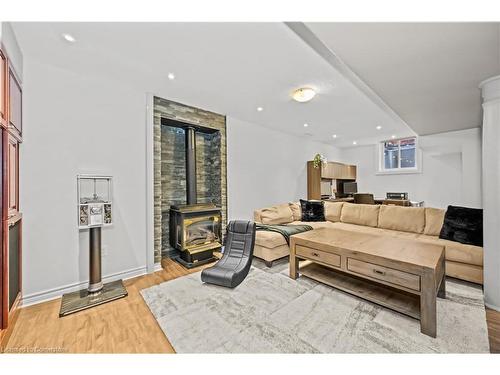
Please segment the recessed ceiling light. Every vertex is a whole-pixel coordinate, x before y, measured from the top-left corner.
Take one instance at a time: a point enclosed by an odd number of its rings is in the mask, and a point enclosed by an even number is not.
[[[332,135],[333,138],[337,138],[337,135],[335,134]]]
[[[63,35],[62,33],[62,37],[68,42],[73,43],[77,40],[70,34],[65,33]]]
[[[391,138],[394,139],[397,137],[394,135],[392,135]]]
[[[378,125],[379,126],[376,126],[377,131],[378,130],[382,129],[382,126]]]
[[[263,111],[263,107],[257,107],[257,111],[259,112]]]
[[[168,73],[168,74],[167,76],[169,80],[174,80],[175,78],[175,74],[173,73]]]
[[[306,123],[303,124],[304,127],[308,127],[309,125]]]
[[[353,145],[357,145],[357,141],[353,141]]]
[[[292,96],[293,99],[298,102],[307,102],[313,99],[316,94],[315,90],[311,88],[303,87],[305,88],[300,88],[293,91]]]

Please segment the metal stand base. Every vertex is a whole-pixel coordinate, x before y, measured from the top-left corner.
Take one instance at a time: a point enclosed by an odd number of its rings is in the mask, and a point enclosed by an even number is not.
[[[101,291],[95,293],[91,293],[86,289],[66,294],[63,295],[60,309],[59,318],[74,313],[99,305],[121,298],[126,297],[128,293],[123,284],[122,280],[117,280],[104,285]]]
[[[171,258],[183,266],[188,269],[190,269],[210,263],[220,260],[216,256],[200,261],[192,263],[188,262],[184,260],[179,256]]]

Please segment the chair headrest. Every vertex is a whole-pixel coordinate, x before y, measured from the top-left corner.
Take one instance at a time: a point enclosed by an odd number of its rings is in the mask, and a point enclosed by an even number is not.
[[[245,234],[250,233],[255,230],[255,223],[251,221],[237,220],[233,220],[235,221],[231,221],[228,225],[228,231],[232,232],[237,233]]]

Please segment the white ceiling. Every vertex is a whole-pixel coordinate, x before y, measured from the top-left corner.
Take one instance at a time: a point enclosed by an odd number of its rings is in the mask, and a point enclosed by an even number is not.
[[[350,147],[355,139],[359,145],[373,143],[394,135],[398,137],[462,129],[480,126],[481,111],[478,85],[481,80],[500,73],[498,24],[369,24],[307,23],[308,28],[329,48],[375,92],[371,97],[343,70],[332,64],[283,23],[32,23],[12,23],[27,64],[32,59],[83,75],[89,75],[126,82],[138,90],[231,116],[246,121],[341,147]],[[305,104],[293,102],[289,93],[299,86],[311,86],[319,93],[314,100]],[[68,32],[78,40],[71,45],[60,36]],[[167,77],[169,72],[175,73],[176,79],[171,82]],[[255,111],[258,106],[265,108],[262,112]],[[383,100],[375,100],[377,93]],[[375,130],[378,124],[383,130]]]
[[[312,32],[318,37],[395,111],[417,134],[423,135],[481,126],[481,101],[478,86],[481,81],[492,76],[500,74],[500,34],[499,23],[306,23]]]
[[[392,135],[405,136],[414,134],[400,119],[395,119],[382,110],[337,70],[324,60],[283,23],[12,23],[27,64],[32,60],[41,61],[73,72],[126,82],[144,92],[152,92],[163,97],[228,115],[243,120],[341,147],[351,146],[354,139],[361,145],[388,138]],[[290,92],[299,86],[311,86],[319,92],[314,101],[304,104],[291,101]],[[61,33],[70,33],[78,40],[71,45],[62,39]],[[175,73],[176,79],[170,82],[167,77],[169,72]],[[262,112],[255,111],[258,106],[265,108]],[[383,126],[382,130],[376,130],[377,125]],[[337,139],[333,139],[332,134],[338,134]],[[310,124],[306,129],[304,123]]]

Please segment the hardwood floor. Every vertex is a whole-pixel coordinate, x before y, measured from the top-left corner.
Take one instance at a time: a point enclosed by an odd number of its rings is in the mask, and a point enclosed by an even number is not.
[[[22,308],[11,336],[4,350],[8,352],[97,353],[174,353],[174,350],[158,325],[139,293],[140,290],[190,273],[199,271],[202,267],[191,270],[187,270],[174,261],[167,259],[162,262],[164,269],[153,274],[142,276],[124,281],[130,296],[125,298],[62,318],[58,317],[60,305],[60,299]],[[491,351],[493,353],[500,353],[500,312],[487,309],[487,318]]]
[[[172,260],[167,260],[162,263],[164,269],[153,274],[137,277],[124,282],[129,294],[128,297],[86,310],[63,318],[59,318],[60,299],[22,308],[11,336],[4,350],[8,352],[118,353],[174,353],[174,350],[164,335],[139,293],[140,290],[190,273],[199,271],[202,267],[191,270],[186,269]]]
[[[486,308],[486,317],[487,321],[491,353],[500,353],[500,312]]]

